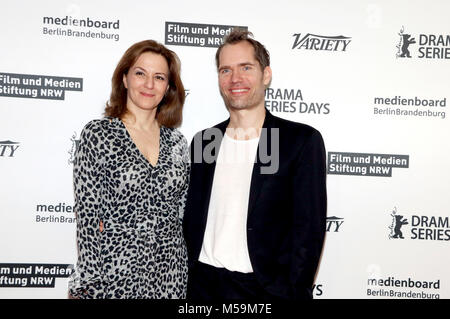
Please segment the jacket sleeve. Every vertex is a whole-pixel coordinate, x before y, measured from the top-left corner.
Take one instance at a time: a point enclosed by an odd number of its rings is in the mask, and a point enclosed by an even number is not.
[[[102,271],[102,263],[100,241],[100,231],[99,226],[101,210],[101,202],[100,198],[102,181],[101,176],[101,157],[99,146],[100,128],[91,122],[86,125],[81,134],[78,148],[76,152],[73,171],[73,178],[77,235],[78,258],[74,273],[71,276],[69,280],[69,292],[72,297],[77,298],[104,298]]]
[[[304,145],[298,159],[294,176],[293,189],[294,193],[293,246],[290,281],[293,285],[292,290],[295,298],[312,297],[312,287],[320,259],[325,236],[326,226],[327,194],[326,196],[326,155],[324,143],[321,134],[315,129]]]

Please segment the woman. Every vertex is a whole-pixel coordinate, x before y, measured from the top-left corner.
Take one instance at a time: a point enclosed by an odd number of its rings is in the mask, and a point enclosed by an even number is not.
[[[181,227],[181,222],[184,210],[190,166],[186,139],[174,128],[181,124],[185,92],[180,77],[180,63],[176,54],[155,41],[147,40],[135,44],[128,49],[118,64],[112,78],[112,93],[105,109],[105,118],[89,122],[82,131],[74,165],[74,185],[78,251],[77,267],[69,282],[69,294],[74,298],[184,298],[187,278],[186,250]]]

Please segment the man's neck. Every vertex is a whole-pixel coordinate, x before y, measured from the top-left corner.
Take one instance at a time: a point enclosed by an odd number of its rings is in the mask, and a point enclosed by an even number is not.
[[[251,139],[259,137],[266,115],[266,111],[264,105],[262,105],[256,108],[250,109],[234,110],[230,109],[230,121],[227,128],[227,134],[234,139],[243,140]]]

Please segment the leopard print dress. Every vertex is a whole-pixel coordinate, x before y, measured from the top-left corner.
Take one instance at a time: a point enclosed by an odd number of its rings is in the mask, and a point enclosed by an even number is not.
[[[104,118],[89,122],[82,131],[74,163],[74,189],[77,230],[78,260],[75,269],[69,280],[69,293],[75,298],[150,298],[154,299],[167,298],[185,298],[187,275],[187,254],[182,232],[182,220],[186,198],[190,167],[188,149],[186,139],[179,131],[162,126],[160,130],[160,151],[157,164],[153,167],[137,148],[121,120],[117,118]],[[103,222],[103,232],[99,228],[99,222]]]

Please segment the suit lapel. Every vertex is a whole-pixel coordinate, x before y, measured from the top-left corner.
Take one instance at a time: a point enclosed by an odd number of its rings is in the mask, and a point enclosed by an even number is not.
[[[266,114],[260,138],[256,156],[256,161],[253,168],[250,189],[249,195],[248,214],[249,216],[253,210],[261,191],[262,185],[264,181],[264,175],[261,174],[261,168],[263,164],[261,161],[259,154],[262,141],[267,142],[267,150],[271,150],[271,130],[273,117],[270,112],[266,110]]]
[[[261,168],[263,164],[259,156],[259,152],[261,141],[267,141],[267,150],[271,150],[271,134],[270,129],[273,125],[273,117],[270,112],[266,110],[265,118],[257,151],[255,163],[253,167],[251,182],[249,195],[248,214],[251,214],[252,211],[260,193],[261,187],[264,181],[264,175],[261,175]],[[206,223],[211,194],[214,175],[217,160],[223,136],[230,119],[221,123],[216,126],[222,133],[217,139],[218,146],[214,155],[212,163],[203,162],[204,167],[203,186],[202,192],[203,192],[205,200],[202,209],[203,231],[206,226]],[[202,148],[203,150],[208,143],[206,140]]]

